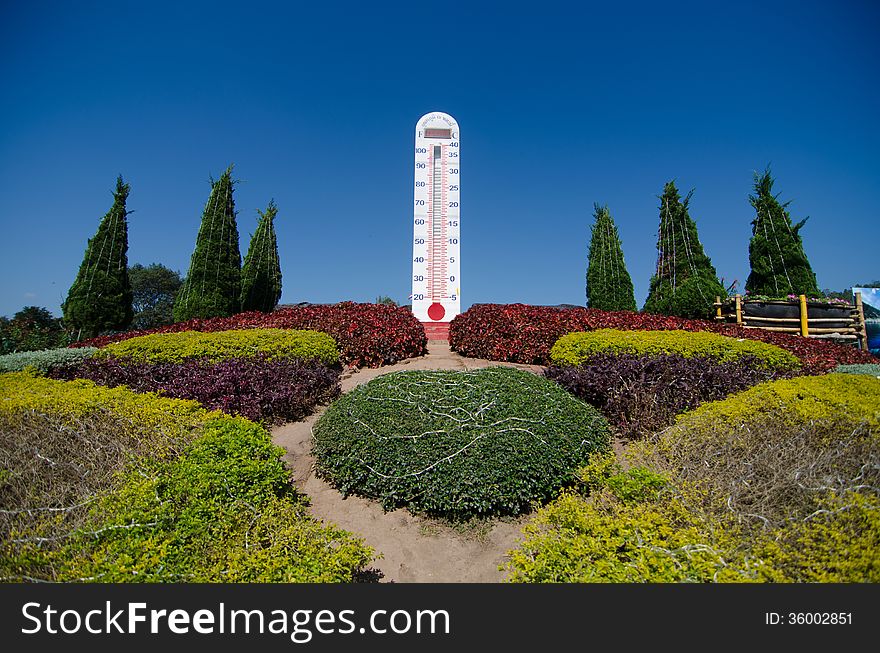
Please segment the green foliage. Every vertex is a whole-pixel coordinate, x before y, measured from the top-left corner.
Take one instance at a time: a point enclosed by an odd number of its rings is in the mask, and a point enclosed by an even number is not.
[[[574,481],[576,468],[589,460],[592,453],[608,449],[609,439],[608,425],[596,410],[569,395],[557,385],[529,373],[507,368],[490,368],[469,372],[402,372],[385,375],[353,390],[330,406],[314,427],[316,470],[346,494],[355,493],[379,499],[387,509],[399,506],[455,519],[467,519],[476,515],[513,514],[527,510],[534,501],[546,501],[562,487]]]
[[[749,199],[756,212],[752,225],[752,236],[749,246],[749,259],[751,270],[745,285],[746,291],[751,294],[781,297],[791,294],[814,296],[819,294],[816,278],[804,251],[800,230],[806,222],[806,218],[793,226],[787,207],[789,203],[780,204],[777,195],[772,194],[773,180],[769,168],[762,174],[755,174],[755,195],[750,195]]]
[[[679,417],[678,422],[693,437],[697,432],[730,429],[742,423],[743,416],[748,416],[753,420],[763,416],[779,422],[796,423],[811,423],[836,420],[842,415],[856,423],[864,423],[873,428],[880,426],[880,413],[876,410],[880,402],[880,380],[866,375],[829,374],[822,376],[806,376],[760,384],[721,401],[706,403]]]
[[[793,520],[785,529],[776,529],[771,537],[761,538],[755,548],[756,556],[767,561],[760,571],[760,579],[773,582],[842,583],[863,582],[878,583],[880,579],[880,503],[876,494],[848,491],[844,496],[832,494],[822,497],[816,502],[814,514],[801,520]]]
[[[687,357],[709,358],[719,362],[736,360],[747,356],[754,357],[767,368],[792,369],[799,367],[799,361],[793,354],[773,345],[759,341],[743,340],[707,332],[692,332],[675,330],[655,331],[626,331],[611,329],[600,329],[595,331],[570,333],[557,340],[550,352],[551,361],[558,365],[580,365],[592,356],[602,353],[648,355],[677,354]]]
[[[620,500],[625,503],[645,501],[656,496],[667,484],[667,478],[663,475],[642,467],[634,467],[610,476],[606,481],[607,488]]]
[[[595,221],[591,229],[591,239],[589,250],[586,283],[587,307],[610,311],[637,310],[631,278],[626,268],[622,247],[615,224],[607,206],[601,207],[595,203],[594,215]]]
[[[126,202],[131,187],[118,176],[113,204],[109,212],[103,218],[94,237],[89,240],[81,267],[62,307],[66,326],[77,334],[77,339],[94,337],[105,331],[125,329],[132,321],[132,291],[128,274],[127,252],[128,248],[128,232]]]
[[[239,311],[241,286],[241,257],[239,249],[239,240],[233,196],[232,165],[212,185],[211,192],[205,208],[187,276],[174,302],[173,316],[175,323],[195,318],[207,318],[233,315]]]
[[[513,582],[746,582],[750,580],[742,553],[735,558],[737,538],[719,523],[712,529],[705,528],[686,501],[665,496],[662,502],[621,503],[608,493],[589,501],[573,493],[564,493],[558,499],[539,511],[536,516],[523,530],[524,540],[520,548],[510,552],[509,580]]]
[[[840,365],[832,371],[836,373],[855,374],[863,374],[880,377],[880,364],[855,364],[851,365]]]
[[[106,346],[100,350],[98,356],[121,358],[142,363],[178,363],[188,359],[199,359],[214,362],[236,358],[251,358],[264,353],[267,360],[292,359],[317,360],[327,364],[338,364],[339,354],[334,339],[325,333],[316,331],[277,329],[245,329],[214,332],[189,331],[146,335],[133,338]]]
[[[726,290],[717,278],[716,272],[699,239],[695,222],[689,217],[688,206],[692,193],[682,200],[679,195],[674,183],[670,181],[665,186],[661,201],[657,249],[658,257],[655,275],[651,279],[649,293],[643,311],[689,318],[707,318],[711,316],[716,296],[727,296]]]
[[[137,330],[144,330],[172,324],[173,320],[172,310],[175,298],[183,282],[179,273],[168,268],[158,263],[153,263],[146,267],[140,264],[135,264],[128,269],[133,293],[133,310],[134,314],[131,326]]]
[[[66,365],[74,365],[92,356],[98,349],[91,347],[83,347],[81,348],[61,348],[36,351],[31,351],[9,354],[0,356],[0,373],[21,371],[30,368],[42,373],[46,373],[54,367]]]
[[[1,375],[0,384],[16,395],[15,405],[0,411],[0,431],[14,433],[29,426],[28,436],[7,452],[11,437],[0,440],[4,461],[16,460],[17,464],[0,484],[0,497],[14,511],[0,515],[4,533],[0,547],[0,577],[7,581],[28,578],[53,581],[156,582],[345,582],[371,561],[373,552],[355,537],[335,527],[326,527],[310,517],[280,458],[283,451],[272,444],[268,432],[248,420],[208,413],[189,402],[161,399],[120,389],[112,391],[76,382],[53,382],[24,375]],[[33,450],[60,457],[64,442],[59,435],[79,445],[70,457],[79,464],[45,466]],[[190,435],[172,450],[148,439],[164,438],[159,422]],[[144,427],[131,416],[151,414],[161,402],[166,409],[177,405],[184,409]],[[108,403],[87,396],[92,392],[116,399]],[[58,508],[55,513],[30,509],[48,505]],[[17,474],[24,465],[42,473]],[[118,473],[103,473],[107,463],[116,466]],[[104,456],[100,465],[89,467],[94,456]],[[57,500],[59,487],[65,489],[60,505]],[[84,474],[70,480],[71,471]]]
[[[274,201],[270,201],[265,213],[259,211],[260,221],[250,243],[241,272],[241,311],[255,311],[269,312],[273,310],[281,297],[282,289],[282,280],[274,222],[277,212]]]
[[[376,298],[375,304],[381,304],[395,307],[399,305],[390,297],[381,295]]]
[[[30,371],[0,374],[0,394],[4,399],[0,404],[0,416],[9,418],[19,414],[33,411],[52,415],[67,423],[74,423],[98,415],[109,415],[132,424],[142,433],[154,433],[152,440],[157,441],[157,450],[167,446],[167,439],[159,434],[187,432],[203,422],[206,412],[197,402],[160,397],[152,393],[134,393],[123,387],[109,388],[84,380],[65,382],[37,376]]]
[[[56,318],[45,308],[33,306],[26,306],[11,318],[0,317],[0,354],[33,351],[65,346],[70,343],[70,338],[64,330],[60,319]]]
[[[522,547],[510,553],[510,579],[519,582],[880,582],[880,428],[880,380],[832,375],[767,383],[742,393],[735,417],[728,417],[733,398],[707,405],[683,416],[677,425],[659,434],[654,440],[629,447],[622,463],[608,456],[594,459],[579,473],[589,496],[569,492],[539,511],[533,521],[525,527]],[[771,410],[760,410],[762,399],[771,403]]]
[[[676,316],[691,319],[706,319],[711,317],[712,305],[716,297],[726,298],[727,293],[713,272],[705,271],[699,271],[675,286],[667,279],[652,278],[651,287],[652,294],[646,302],[644,308],[645,312]]]
[[[99,578],[104,582],[244,582],[349,582],[356,571],[369,563],[372,554],[358,539],[336,528],[326,529],[310,518],[295,493],[280,457],[283,451],[272,445],[266,430],[241,418],[222,417],[206,423],[203,435],[178,458],[158,465],[145,481],[141,472],[131,473],[120,490],[95,509],[99,528],[140,524],[144,527],[107,529],[95,537],[86,531],[61,552],[73,563],[61,568],[62,578]]]

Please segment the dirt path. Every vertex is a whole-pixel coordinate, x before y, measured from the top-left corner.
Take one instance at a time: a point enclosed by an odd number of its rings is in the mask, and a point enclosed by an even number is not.
[[[517,545],[525,517],[514,520],[491,520],[462,532],[435,521],[412,515],[406,509],[385,513],[378,503],[358,497],[345,498],[331,486],[313,474],[314,459],[311,454],[312,426],[322,413],[322,408],[304,421],[286,424],[271,430],[274,442],[287,450],[285,461],[292,469],[296,486],[311,498],[311,512],[317,519],[335,524],[360,536],[382,556],[373,567],[383,573],[382,582],[501,582],[506,574],[497,568],[506,560],[506,552]],[[543,369],[537,366],[510,364],[462,357],[450,351],[448,343],[429,340],[429,355],[390,366],[346,372],[341,382],[342,393],[381,375],[400,370],[468,370],[497,365],[504,365],[536,372]]]

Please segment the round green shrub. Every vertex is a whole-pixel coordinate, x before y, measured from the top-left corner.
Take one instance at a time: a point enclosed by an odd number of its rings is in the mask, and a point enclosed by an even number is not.
[[[563,486],[575,480],[576,469],[587,462],[592,453],[608,449],[610,439],[607,421],[593,408],[570,395],[558,385],[527,372],[499,367],[467,372],[443,371],[409,371],[389,374],[362,385],[335,402],[314,426],[314,446],[318,473],[336,485],[344,494],[355,493],[380,500],[386,509],[405,506],[413,510],[463,520],[475,515],[514,514],[528,510],[533,502],[549,500]]]
[[[306,360],[315,360],[328,364],[338,363],[339,355],[335,340],[327,334],[319,331],[278,329],[243,329],[213,332],[186,331],[175,333],[152,334],[133,338],[109,345],[101,349],[95,356],[122,358],[141,363],[178,363],[192,358],[215,362],[237,358],[251,358],[263,353],[270,360],[295,358]]]
[[[551,361],[558,365],[580,365],[592,356],[601,353],[648,355],[676,354],[687,357],[700,357],[725,362],[748,356],[753,357],[768,368],[781,369],[793,369],[800,366],[799,360],[791,353],[777,346],[758,341],[739,339],[707,332],[693,332],[677,330],[651,331],[634,331],[611,329],[600,329],[595,331],[570,333],[558,339],[551,350]]]

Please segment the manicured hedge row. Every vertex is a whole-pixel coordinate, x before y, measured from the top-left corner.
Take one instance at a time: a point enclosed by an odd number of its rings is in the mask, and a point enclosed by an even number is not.
[[[551,362],[557,365],[580,365],[597,354],[632,354],[644,356],[675,354],[688,358],[694,357],[712,360],[723,363],[749,356],[752,364],[774,369],[794,369],[800,366],[800,361],[792,354],[776,346],[756,341],[740,340],[712,333],[676,330],[658,331],[625,331],[614,329],[600,329],[595,331],[570,333],[560,338],[553,346],[550,353]]]
[[[138,363],[178,363],[196,359],[209,362],[248,358],[262,355],[268,361],[290,359],[320,362],[329,365],[337,363],[339,356],[334,340],[324,332],[276,329],[246,329],[204,333],[196,331],[187,331],[179,333],[160,333],[137,337],[103,347],[95,356],[99,358],[115,358]]]
[[[228,318],[196,319],[149,331],[135,331],[83,341],[74,345],[102,347],[134,337],[156,333],[175,333],[183,331],[209,332],[256,328],[308,329],[327,333],[335,339],[340,352],[340,360],[344,365],[377,367],[427,353],[427,340],[424,329],[409,309],[381,304],[362,304],[344,302],[339,304],[298,307],[287,307],[268,313],[254,312],[242,313]]]
[[[339,395],[339,370],[314,361],[292,360],[269,360],[263,355],[252,358],[213,362],[189,359],[181,363],[134,363],[118,358],[92,358],[77,365],[55,368],[49,375],[59,379],[88,379],[105,386],[114,387],[122,385],[139,392],[158,392],[174,398],[195,400],[207,408],[270,423],[299,420],[311,413],[316,405],[328,402]]]
[[[29,368],[45,373],[55,367],[77,363],[91,357],[98,349],[91,347],[84,347],[79,349],[63,348],[13,353],[0,356],[0,373],[22,371]]]
[[[627,447],[622,465],[610,457],[595,457],[581,472],[583,486],[541,509],[524,530],[523,546],[511,553],[511,581],[533,582],[880,582],[877,552],[880,540],[880,379],[833,374],[769,382],[718,402],[704,404],[647,442]]]
[[[448,518],[467,519],[476,515],[515,514],[528,510],[533,502],[549,500],[561,487],[573,481],[576,468],[585,463],[594,452],[609,448],[608,424],[595,409],[569,395],[558,386],[530,373],[508,368],[489,368],[471,372],[417,371],[388,374],[359,387],[332,404],[314,427],[316,470],[345,493],[357,493],[380,500],[387,509],[403,506]]]
[[[761,341],[776,345],[792,353],[801,360],[803,373],[819,373],[827,371],[842,363],[869,363],[877,361],[869,353],[823,341],[756,329],[746,329],[732,325],[721,325],[712,322],[624,311],[608,312],[595,309],[542,307],[519,304],[477,304],[455,318],[450,325],[450,342],[453,349],[465,356],[495,360],[544,365],[549,363],[550,349],[559,338],[568,333],[608,328],[626,330],[662,330],[707,331],[738,338]]]
[[[0,428],[0,450],[5,466],[0,477],[0,497],[5,510],[0,516],[0,576],[5,580],[128,582],[306,582],[349,581],[371,561],[372,551],[359,539],[334,527],[325,527],[309,516],[280,459],[283,450],[273,446],[265,429],[245,419],[209,413],[195,403],[97,386],[87,381],[63,382],[20,373],[0,375]]]
[[[676,415],[708,401],[714,401],[785,374],[784,371],[768,369],[761,361],[747,356],[726,362],[696,357],[687,357],[676,354],[650,355],[604,353],[591,355],[578,366],[549,366],[545,373],[546,377],[557,382],[568,391],[600,410],[621,436],[633,438],[641,437],[672,424]]]

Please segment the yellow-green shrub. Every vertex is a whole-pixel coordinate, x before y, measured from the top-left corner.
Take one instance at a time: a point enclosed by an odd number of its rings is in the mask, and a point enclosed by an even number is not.
[[[624,504],[606,491],[588,498],[569,492],[539,510],[535,517],[523,528],[524,540],[519,549],[511,551],[507,569],[512,582],[880,582],[880,502],[875,495],[858,493],[822,499],[821,512],[815,518],[765,530],[746,528],[720,511],[702,511],[701,506],[713,499],[687,484],[674,495],[666,492],[659,500]]]
[[[649,440],[628,446],[620,461],[610,456],[595,457],[580,472],[581,494],[567,494],[539,511],[524,531],[526,537],[520,549],[510,552],[510,580],[522,582],[674,582],[739,581],[800,582],[880,582],[880,405],[880,381],[868,376],[827,375],[766,383],[719,402],[709,403],[681,417],[677,424]]]
[[[140,336],[106,346],[97,353],[98,357],[116,357],[144,363],[176,363],[195,358],[216,362],[236,358],[248,358],[262,354],[269,360],[296,358],[306,360],[317,360],[327,364],[335,364],[340,360],[335,340],[326,333],[316,331],[275,329],[245,329],[215,332],[188,331]]]
[[[809,423],[819,421],[839,420],[842,416],[854,424],[863,423],[875,430],[880,424],[880,379],[865,375],[829,374],[821,376],[808,376],[763,383],[720,401],[707,403],[679,416],[677,420],[678,430],[694,434],[736,428],[746,422],[765,417],[789,423]]]
[[[588,500],[574,493],[564,493],[555,501],[540,510],[532,521],[523,528],[524,540],[520,548],[510,552],[509,581],[516,582],[744,582],[754,580],[742,556],[736,552],[738,540],[726,524],[716,523],[709,529],[682,499],[664,495],[663,502],[623,503],[606,494]]]
[[[21,415],[33,412],[49,415],[67,425],[95,415],[101,415],[125,424],[127,430],[133,429],[142,440],[144,447],[156,455],[166,451],[171,444],[181,438],[189,439],[192,431],[200,427],[209,413],[198,402],[161,397],[153,393],[134,393],[124,387],[110,388],[85,380],[61,381],[46,378],[27,371],[0,375],[0,418],[9,423]]]
[[[122,387],[110,389],[82,381],[64,382],[18,373],[0,376],[0,503],[5,509],[0,516],[0,580],[96,581],[103,582],[224,582],[228,581],[295,582],[350,581],[372,558],[373,552],[358,538],[335,527],[325,527],[310,516],[281,459],[283,450],[273,445],[267,430],[249,420],[205,411],[198,404],[131,392]]]
[[[634,331],[610,329],[600,329],[595,331],[570,333],[558,339],[550,351],[551,361],[558,365],[580,365],[593,355],[602,353],[648,355],[677,354],[687,357],[702,357],[724,362],[746,357],[754,357],[761,365],[771,368],[794,369],[801,365],[793,354],[771,344],[750,340],[742,340],[707,332],[695,332],[675,330],[661,331]]]

